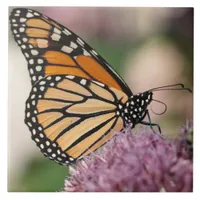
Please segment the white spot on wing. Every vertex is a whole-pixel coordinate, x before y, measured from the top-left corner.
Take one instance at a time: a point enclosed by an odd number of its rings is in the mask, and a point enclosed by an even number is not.
[[[26,29],[22,27],[20,28],[19,29],[20,32],[24,32],[25,30]]]
[[[62,51],[68,53],[70,53],[74,50],[72,48],[67,46],[63,46],[61,49]]]
[[[120,104],[118,105],[119,109],[122,109],[122,105]]]
[[[28,12],[26,16],[28,18],[34,17],[33,16],[33,14],[29,12]]]
[[[77,38],[77,43],[78,43],[82,46],[84,46],[84,42],[79,38]]]
[[[36,71],[41,71],[42,69],[42,67],[40,66],[36,66]]]
[[[54,79],[57,81],[58,81],[62,78],[59,76],[58,76]]]
[[[25,42],[27,42],[29,40],[26,38],[21,39]]]
[[[51,145],[54,147],[56,147],[56,144],[54,143]]]
[[[48,153],[52,152],[52,150],[53,149],[49,148],[47,150]]]
[[[36,118],[34,117],[32,117],[32,121],[35,122],[36,122]]]
[[[66,29],[64,29],[63,33],[68,36],[69,35],[71,35],[71,32]]]
[[[104,87],[105,85],[102,83],[95,81],[91,81],[93,82],[100,86]]]
[[[36,50],[31,50],[31,54],[34,55],[38,55],[40,53]]]
[[[74,79],[74,76],[72,75],[67,75],[66,78],[73,79]]]
[[[20,18],[20,22],[24,22],[28,19],[25,18]]]
[[[32,79],[34,81],[36,81],[36,76],[33,76]]]
[[[87,80],[83,79],[79,82],[83,85],[87,84],[86,83],[86,81]]]
[[[64,153],[60,154],[64,157],[66,157],[66,155]]]
[[[34,12],[35,17],[36,16],[40,16],[40,14],[36,12]]]
[[[60,154],[61,153],[60,150],[57,150],[57,153]]]
[[[43,86],[41,86],[40,89],[42,91],[44,91],[45,87]]]
[[[54,28],[54,32],[58,34],[61,34],[61,32],[58,28]]]
[[[42,81],[38,84],[43,85],[47,83],[44,81]]]
[[[71,46],[74,50],[75,49],[79,46],[73,42],[71,42],[70,44],[70,48]]]
[[[84,48],[83,53],[85,56],[91,56],[89,52],[87,52]]]
[[[55,33],[53,33],[51,37],[53,39],[51,40],[58,41],[59,41],[61,37],[61,36]]]
[[[28,52],[27,54],[26,52],[25,55],[28,59],[29,55]]]
[[[33,135],[35,135],[36,134],[36,130],[34,128],[32,131]]]
[[[90,52],[94,55],[98,55],[97,52],[96,52],[93,50]]]

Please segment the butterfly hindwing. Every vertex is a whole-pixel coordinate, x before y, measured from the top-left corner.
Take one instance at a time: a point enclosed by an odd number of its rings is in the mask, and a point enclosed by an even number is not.
[[[128,98],[126,94],[114,88],[109,87],[101,83],[84,79],[81,77],[76,77],[71,75],[63,76],[52,75],[44,78],[36,83],[33,87],[29,97],[26,103],[26,115],[25,122],[32,133],[32,138],[44,154],[45,155],[59,163],[66,164],[79,158],[83,155],[86,155],[95,150],[101,146],[116,134],[116,131],[120,131],[124,125],[123,119],[117,114],[118,110],[116,102],[126,102]]]
[[[69,74],[82,77],[91,80],[95,80],[122,91],[129,95],[132,93],[124,81],[110,66],[103,58],[78,36],[68,29],[51,19],[40,13],[33,10],[19,8],[12,11],[10,18],[11,28],[15,39],[27,60],[32,83],[33,84],[45,77],[50,75]]]

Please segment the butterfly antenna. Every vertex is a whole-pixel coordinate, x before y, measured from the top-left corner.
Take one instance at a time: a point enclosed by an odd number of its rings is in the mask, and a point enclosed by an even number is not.
[[[192,90],[188,88],[185,88],[183,84],[179,83],[179,84],[168,85],[159,87],[153,88],[148,91],[152,92],[159,91],[163,91],[168,90],[169,91],[174,90],[178,90],[176,91],[181,90],[186,90],[192,93]],[[175,88],[176,87],[178,88]]]
[[[152,99],[152,101],[154,101],[163,105],[165,106],[163,107],[165,107],[163,112],[159,113],[157,113],[153,111],[152,107],[151,106],[151,110],[154,114],[159,115],[163,115],[167,110],[167,105],[163,102],[158,100]]]

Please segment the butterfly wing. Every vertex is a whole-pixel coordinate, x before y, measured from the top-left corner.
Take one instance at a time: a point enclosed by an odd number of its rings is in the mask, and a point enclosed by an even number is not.
[[[18,8],[12,11],[10,18],[11,27],[15,40],[20,47],[28,63],[28,67],[32,83],[33,84],[45,77],[50,75],[69,74],[81,77],[90,80],[94,80],[115,88],[124,92],[129,95],[132,95],[131,91],[125,82],[110,66],[103,58],[78,36],[68,29],[60,24],[40,13],[33,10]]]
[[[126,102],[128,98],[126,94],[114,88],[105,85],[101,83],[88,80],[70,75],[64,76],[53,75],[44,78],[36,83],[33,87],[29,97],[26,103],[26,117],[25,122],[32,133],[32,138],[44,154],[50,158],[61,164],[67,164],[79,158],[83,155],[86,155],[95,150],[101,146],[116,134],[116,131],[120,131],[124,125],[123,119],[118,114],[117,102]]]

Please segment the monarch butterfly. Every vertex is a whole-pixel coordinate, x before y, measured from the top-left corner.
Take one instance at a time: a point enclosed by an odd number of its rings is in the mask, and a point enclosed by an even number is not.
[[[28,68],[32,84],[32,88],[29,97],[26,102],[25,115],[25,122],[32,134],[32,138],[46,157],[60,164],[66,165],[75,161],[83,156],[87,155],[99,148],[114,136],[118,130],[119,131],[129,124],[132,128],[139,123],[151,126],[160,126],[151,122],[147,107],[152,102],[153,91],[187,89],[181,84],[170,85],[151,89],[142,93],[134,95],[125,82],[112,68],[103,58],[78,36],[68,29],[50,18],[34,10],[22,8],[18,8],[13,10],[10,16],[11,29],[15,40],[20,47],[28,63]],[[142,121],[148,116],[149,122]],[[180,88],[173,88],[176,86],[180,86]]]

